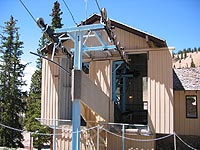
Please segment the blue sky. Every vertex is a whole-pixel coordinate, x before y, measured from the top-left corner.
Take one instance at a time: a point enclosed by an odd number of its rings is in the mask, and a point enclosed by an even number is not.
[[[117,0],[113,1],[105,0],[98,0],[100,7],[105,7],[108,13],[108,17],[133,27],[141,30],[147,32],[167,41],[168,46],[172,46],[176,48],[175,52],[176,51],[186,48],[200,47],[200,15],[199,11],[200,5],[200,0],[167,0],[163,1],[159,0]],[[12,15],[18,20],[17,25],[21,29],[19,30],[20,36],[20,40],[24,42],[24,48],[23,50],[24,54],[22,57],[23,61],[27,62],[35,62],[37,58],[28,52],[32,51],[36,52],[38,46],[38,42],[41,35],[41,31],[29,15],[21,4],[19,0],[0,0],[0,9],[1,13],[0,18],[0,26],[4,26],[4,22],[9,20],[10,16]],[[96,5],[95,0],[65,0],[71,10],[76,21],[78,23],[94,13],[99,13],[98,7]],[[35,19],[39,17],[43,17],[46,23],[51,24],[51,18],[49,15],[52,11],[54,0],[22,0],[31,12]],[[58,0],[61,5],[61,9],[63,13],[62,18],[62,23],[64,24],[64,28],[71,27],[75,25],[72,20],[70,15],[62,0]],[[34,63],[32,65],[31,67],[34,67]],[[87,3],[87,10],[86,7],[86,1]]]

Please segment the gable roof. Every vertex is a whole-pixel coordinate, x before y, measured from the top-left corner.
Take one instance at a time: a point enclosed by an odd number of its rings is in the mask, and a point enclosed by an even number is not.
[[[146,35],[147,36],[149,37],[147,38],[155,44],[155,46],[160,47],[167,47],[167,45],[166,41],[153,35],[148,33],[132,27],[125,24],[119,22],[112,19],[110,19],[111,23],[112,26],[122,29],[126,31],[134,34],[146,39]],[[101,16],[97,14],[93,14],[93,15],[81,23],[84,24],[92,24],[98,21],[100,21],[101,17]]]
[[[200,90],[200,67],[196,68],[186,68],[178,69],[174,69],[173,74],[173,89],[176,90]]]

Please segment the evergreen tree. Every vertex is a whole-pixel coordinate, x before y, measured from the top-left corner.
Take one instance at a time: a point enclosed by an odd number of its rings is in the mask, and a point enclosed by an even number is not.
[[[194,47],[194,52],[196,52],[197,54],[198,51],[196,47]]]
[[[21,56],[23,53],[22,49],[23,41],[22,43],[19,39],[18,27],[17,29],[16,24],[17,20],[16,20],[11,16],[9,21],[5,23],[5,27],[3,27],[3,33],[1,36],[1,44],[0,46],[2,54],[0,57],[0,89],[1,87],[0,94],[0,122],[5,125],[15,128],[20,129],[22,129],[22,126],[20,122],[20,114],[24,113],[25,108],[25,104],[22,99],[23,99],[25,93],[21,89],[24,84],[25,86],[25,83],[22,79],[23,75],[24,76],[23,72],[26,66],[20,63]],[[23,137],[21,133],[21,132],[6,128],[2,126],[0,126],[0,142],[1,146],[16,148],[17,147],[23,147],[22,141]]]
[[[194,68],[196,67],[192,58],[191,63],[191,67]]]
[[[181,54],[181,59],[183,59],[183,52],[181,50],[180,56]]]
[[[60,28],[62,28],[63,24],[61,22],[62,19],[61,16],[63,12],[61,12],[60,5],[58,1],[54,2],[54,7],[53,5],[52,13],[49,15],[52,17],[52,21],[51,24],[53,29]]]
[[[184,59],[188,58],[187,57],[187,52],[185,48],[183,51],[184,55]]]
[[[25,126],[28,131],[36,132],[36,131],[44,133],[50,133],[50,128],[46,127],[48,126],[43,126],[34,118],[40,118],[41,116],[41,87],[42,73],[42,69],[41,64],[42,66],[42,62],[41,58],[38,58],[36,63],[38,64],[36,65],[37,69],[32,76],[31,81],[30,91],[29,94],[27,111],[26,113]],[[52,14],[49,15],[52,16],[52,20],[51,27],[53,29],[60,28],[64,25],[60,23],[62,19],[60,17],[62,13],[59,7],[60,7],[60,4],[56,1],[52,10]],[[43,147],[43,144],[49,142],[51,137],[50,136],[36,135],[36,134],[31,136],[33,136],[33,143],[35,148],[40,149]],[[43,35],[40,40],[39,43],[38,54],[41,54],[40,48],[41,49],[48,43],[48,39]]]
[[[187,50],[188,52],[192,52],[191,48],[188,48]]]
[[[41,66],[42,62],[41,58],[38,58],[36,62],[36,66],[37,68],[31,78],[31,83],[29,95],[27,102],[28,103],[27,108],[25,123],[25,126],[27,130],[31,132],[50,133],[50,128],[46,126],[41,125],[39,121],[36,120],[36,118],[40,118],[41,116],[41,88],[42,72],[42,68]],[[36,134],[31,136],[33,136],[33,143],[34,147],[40,150],[44,145],[44,143],[46,143],[50,141],[50,136],[38,135]],[[42,36],[39,42],[39,47],[37,51],[38,54],[41,54],[40,48],[44,47],[46,39]]]

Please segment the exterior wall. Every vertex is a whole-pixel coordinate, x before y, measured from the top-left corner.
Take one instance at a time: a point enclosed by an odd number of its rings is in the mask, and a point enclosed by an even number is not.
[[[174,91],[174,125],[175,131],[177,134],[184,135],[195,135],[200,136],[200,100],[199,102],[200,96],[200,91]],[[197,111],[198,113],[197,118],[186,118],[186,95],[196,95],[197,97]]]
[[[42,123],[49,125],[53,125],[53,120],[51,119],[71,119],[71,78],[67,73],[60,69],[57,65],[52,63],[47,60],[43,59],[42,66],[42,84],[41,105],[41,115]],[[60,58],[56,57],[55,56],[54,61],[61,65],[68,70],[69,70],[69,66],[70,62],[67,58]],[[58,123],[61,124],[61,122]]]
[[[112,102],[112,95],[111,91],[112,87],[111,88],[112,82],[112,61],[110,60],[107,60],[103,61],[94,61],[90,62],[89,71],[89,77],[97,86],[98,87],[109,97],[110,101],[110,110],[109,121],[112,122],[114,121],[114,108]]]
[[[153,135],[151,136],[133,135],[129,135],[125,134],[124,144],[125,150],[150,150],[154,149],[155,145],[155,141],[150,141],[146,142],[142,141],[143,142],[139,141],[139,140],[148,140],[154,139],[154,136]],[[112,134],[108,133],[107,132],[108,140],[108,150],[122,150],[122,138],[120,136],[122,135],[116,136]],[[138,139],[138,140],[138,141],[132,140],[128,140],[130,139]],[[127,139],[128,137],[129,139]]]
[[[41,115],[42,123],[44,123],[46,125],[53,125],[53,121],[48,119],[58,119],[58,80],[59,72],[58,68],[55,64],[51,63],[46,60],[43,59],[42,64],[42,83],[41,106]],[[54,61],[58,62],[58,58],[55,58]]]
[[[149,56],[148,61],[148,97],[149,95],[148,108],[149,118],[148,122],[150,123],[151,127],[155,132],[156,133],[161,133],[166,134],[173,133],[174,129],[173,128],[174,124],[173,113],[174,106],[173,99],[173,83],[172,64],[171,55],[170,51],[167,49],[161,51],[157,50],[157,51],[152,50],[148,52]]]
[[[136,49],[149,48],[148,43],[147,45],[146,39],[131,33],[127,31],[122,30],[124,29],[115,28],[115,33],[117,36],[117,40],[120,41],[121,46],[125,48],[123,49]]]
[[[115,133],[113,134],[104,130],[104,129],[99,128],[99,136],[97,136],[98,133],[96,128],[93,129],[87,130],[85,130],[86,131],[80,133],[80,149],[83,150],[98,150],[96,149],[102,150],[106,150],[104,149],[111,150],[122,150],[122,138],[120,134],[119,133]],[[124,149],[127,150],[136,149],[134,150],[141,149],[146,150],[150,150],[154,149],[155,145],[155,141],[141,142],[142,141],[128,140],[131,139],[146,140],[150,140],[155,138],[156,137],[152,135],[150,136],[136,135],[132,133],[125,133],[124,145]],[[63,129],[60,129],[55,132],[58,134],[56,137],[57,138],[56,143],[56,148],[59,150],[71,150],[72,146],[72,136],[71,127],[69,126],[63,126]],[[82,130],[84,130],[85,129],[83,127]]]
[[[59,119],[64,119],[71,120],[72,116],[72,109],[71,92],[71,76],[67,73],[60,69],[59,72],[59,81],[58,85],[59,89],[58,98],[58,113]],[[59,64],[63,67],[70,72],[71,72],[71,60],[67,58],[59,58]]]
[[[116,36],[118,42],[119,40],[121,47],[123,47],[125,49],[136,49],[149,48],[149,46],[145,38],[142,37],[127,31],[125,31],[125,30],[118,27],[115,27],[114,32]],[[97,38],[89,38],[86,43],[86,45],[90,45],[92,44],[94,46],[99,46],[100,43],[95,39]],[[102,35],[102,37],[104,40],[105,41],[109,44],[110,42],[108,41],[108,37],[107,33],[103,31],[99,31]],[[99,23],[99,21],[94,22],[97,23]]]
[[[94,61],[90,62],[89,73],[89,77],[103,92],[109,97],[111,97],[111,84],[112,80],[111,77],[112,73],[112,69],[111,67],[112,65],[110,60],[105,60],[107,61]]]

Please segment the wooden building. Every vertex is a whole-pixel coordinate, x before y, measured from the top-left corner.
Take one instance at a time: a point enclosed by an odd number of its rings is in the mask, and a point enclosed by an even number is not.
[[[63,70],[56,65],[44,59],[42,65],[42,100],[41,117],[43,124],[53,126],[51,119],[62,119],[71,120],[72,116],[71,85],[71,74],[75,74],[76,79],[73,84],[75,85],[74,91],[76,96],[82,100],[81,105],[81,115],[83,124],[88,128],[99,124],[103,121],[105,123],[111,122],[133,124],[141,124],[148,127],[150,133],[148,137],[141,135],[132,135],[132,138],[145,139],[152,139],[156,137],[156,134],[168,134],[173,133],[177,126],[174,126],[174,109],[175,105],[173,95],[177,96],[179,94],[173,93],[173,76],[171,54],[172,49],[167,46],[166,41],[149,34],[113,20],[111,20],[111,25],[115,27],[114,31],[121,46],[121,52],[123,52],[127,62],[122,59],[119,52],[115,50],[103,50],[83,52],[83,71],[73,71],[73,65],[71,57],[68,57],[61,49],[57,49],[54,60],[70,73],[63,72]],[[107,138],[102,141],[111,141],[109,145],[101,143],[103,149],[122,149],[111,142],[115,142],[116,138],[102,133],[101,138]],[[154,149],[155,142],[153,141],[148,144],[142,144],[127,142],[126,148]],[[101,17],[95,14],[82,23],[82,25],[100,23]],[[66,142],[70,146],[70,138],[57,137],[57,147],[65,147]],[[98,41],[94,38],[87,39],[88,31],[84,40],[86,45],[97,46],[99,45]],[[73,41],[67,40],[61,44],[69,50],[74,47]],[[109,43],[108,36],[106,32],[99,32],[108,45]],[[47,53],[49,58],[51,57],[51,45],[42,50]],[[64,128],[67,127],[66,123],[57,122],[57,126]],[[63,131],[59,129],[58,133]]]
[[[200,112],[200,105],[199,101],[200,95],[200,69],[199,67],[197,68],[190,68],[174,69],[174,107],[174,127],[177,134],[184,135],[189,135],[200,136],[200,118],[199,120]]]

